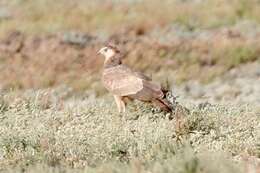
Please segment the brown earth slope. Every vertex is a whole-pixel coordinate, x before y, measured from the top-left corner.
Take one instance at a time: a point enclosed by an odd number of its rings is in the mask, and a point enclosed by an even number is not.
[[[96,87],[98,85],[103,59],[96,55],[97,50],[107,42],[117,43],[126,55],[125,62],[134,67],[149,74],[153,74],[153,77],[160,80],[160,77],[167,75],[168,80],[180,82],[192,79],[198,79],[201,81],[206,82],[241,64],[259,59],[258,54],[260,50],[259,44],[260,40],[255,37],[250,37],[235,28],[213,30],[209,31],[189,32],[185,36],[179,33],[179,29],[175,26],[171,26],[159,32],[155,31],[147,32],[142,28],[131,28],[110,36],[104,40],[97,35],[84,33],[68,32],[50,35],[29,36],[17,31],[12,32],[0,41],[0,78],[1,82],[0,87],[4,89],[43,88],[63,84],[67,84],[71,86],[75,89],[83,89]],[[165,34],[172,35],[163,37]]]

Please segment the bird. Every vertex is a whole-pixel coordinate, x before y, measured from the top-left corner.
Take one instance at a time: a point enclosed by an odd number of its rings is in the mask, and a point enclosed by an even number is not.
[[[105,58],[103,66],[102,81],[103,85],[109,92],[113,94],[115,102],[117,106],[119,113],[124,113],[126,110],[126,104],[127,100],[138,100],[144,102],[152,103],[154,106],[158,107],[162,110],[167,112],[171,112],[172,110],[170,102],[166,98],[167,90],[163,89],[160,85],[153,82],[151,78],[140,72],[134,70],[122,63],[123,56],[121,52],[117,46],[109,44],[101,48],[97,53]]]

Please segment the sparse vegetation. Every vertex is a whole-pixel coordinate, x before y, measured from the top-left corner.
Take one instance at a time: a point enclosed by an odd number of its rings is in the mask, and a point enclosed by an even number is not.
[[[192,108],[192,112],[188,115],[180,115],[179,124],[175,116],[171,121],[162,112],[152,113],[151,108],[136,102],[130,108],[125,115],[119,115],[112,107],[116,107],[109,97],[91,99],[87,97],[79,99],[64,98],[64,94],[71,90],[46,90],[21,94],[10,93],[2,96],[8,107],[1,114],[0,136],[1,156],[1,169],[16,168],[13,170],[36,170],[42,168],[46,170],[56,170],[61,172],[66,167],[70,169],[87,169],[84,171],[119,172],[123,171],[134,172],[142,171],[163,172],[173,171],[182,172],[217,172],[242,171],[247,163],[244,159],[248,157],[258,157],[259,151],[259,135],[259,118],[256,111],[248,107],[234,107],[226,108],[220,105],[209,105],[203,108]],[[215,157],[230,160],[228,165],[223,161],[217,161]],[[224,167],[216,167],[217,163],[209,163],[212,158]]]

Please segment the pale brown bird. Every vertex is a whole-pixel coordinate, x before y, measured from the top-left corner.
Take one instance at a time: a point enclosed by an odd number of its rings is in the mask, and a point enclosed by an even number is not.
[[[165,95],[166,91],[163,90],[160,85],[153,83],[151,79],[142,73],[138,72],[132,70],[121,62],[122,56],[119,50],[114,46],[109,45],[98,50],[98,54],[102,54],[105,57],[103,73],[102,77],[102,81],[106,89],[114,95],[114,98],[118,108],[118,112],[125,112],[126,98],[131,100],[136,99],[145,102],[150,102],[159,107],[163,110],[169,112],[171,111],[171,107],[169,101],[165,100]]]

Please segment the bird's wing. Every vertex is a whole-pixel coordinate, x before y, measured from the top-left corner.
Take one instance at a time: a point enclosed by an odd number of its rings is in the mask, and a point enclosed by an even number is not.
[[[134,71],[132,70],[127,66],[122,64],[121,66],[120,64],[120,68],[124,68],[124,69],[129,71],[134,75],[139,78],[143,79],[144,80],[151,81],[152,79],[146,75],[138,71]]]
[[[140,72],[134,72],[136,76],[141,78],[142,79],[149,81],[153,80],[152,79],[144,74]]]
[[[139,91],[143,89],[143,78],[139,77],[136,73],[126,66],[120,65],[118,66],[105,69],[104,68],[103,77],[103,83],[106,88],[111,92],[116,95],[123,96],[135,94]]]

